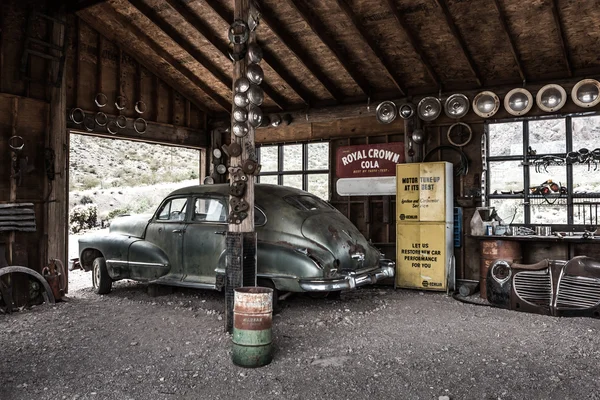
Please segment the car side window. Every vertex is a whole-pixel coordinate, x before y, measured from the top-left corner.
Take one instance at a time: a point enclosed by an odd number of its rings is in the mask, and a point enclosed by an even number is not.
[[[187,209],[187,198],[176,198],[168,201],[164,203],[159,212],[157,219],[163,221],[181,221],[185,220],[186,213]]]
[[[216,198],[196,198],[194,202],[194,208],[193,221],[216,222],[227,222],[227,207],[224,199]]]

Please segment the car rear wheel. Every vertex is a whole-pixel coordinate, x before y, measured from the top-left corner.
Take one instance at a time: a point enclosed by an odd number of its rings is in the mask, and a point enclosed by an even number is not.
[[[278,311],[278,301],[279,293],[274,284],[270,279],[258,279],[257,281],[257,285],[261,287],[271,288],[273,291],[272,307],[274,312]]]
[[[95,258],[93,262],[92,275],[93,284],[95,293],[100,294],[107,294],[111,291],[112,287],[112,280],[109,275],[107,269],[105,260],[102,256],[97,258]]]

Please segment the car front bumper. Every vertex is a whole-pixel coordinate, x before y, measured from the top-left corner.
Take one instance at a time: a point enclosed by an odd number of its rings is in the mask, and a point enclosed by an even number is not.
[[[352,274],[330,279],[303,279],[298,282],[302,290],[309,292],[324,292],[346,290],[354,289],[358,287],[370,284],[374,284],[381,280],[394,277],[395,273],[395,262],[388,260],[381,260],[379,268],[360,274]]]

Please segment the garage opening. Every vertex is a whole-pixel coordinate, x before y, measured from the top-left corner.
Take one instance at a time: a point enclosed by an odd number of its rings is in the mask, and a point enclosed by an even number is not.
[[[89,135],[70,133],[69,180],[69,239],[68,248],[69,260],[78,257],[78,239],[83,235],[96,234],[108,231],[111,221],[120,215],[133,214],[152,214],[164,197],[175,189],[199,183],[201,150],[155,144],[104,138]],[[84,271],[74,270],[69,275],[70,292],[92,286],[91,276]]]

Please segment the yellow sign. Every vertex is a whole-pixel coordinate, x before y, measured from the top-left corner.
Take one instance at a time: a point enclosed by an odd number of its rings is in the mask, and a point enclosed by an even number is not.
[[[406,164],[398,164],[396,168],[397,176],[397,219],[398,223],[425,221],[447,221],[453,216],[448,208],[452,203],[447,198],[449,193],[446,185],[452,185],[451,164],[444,162]]]
[[[446,273],[447,251],[447,238],[450,233],[452,226],[443,222],[439,223],[429,223],[397,224],[397,232],[396,283],[398,287],[446,291],[447,280]]]

